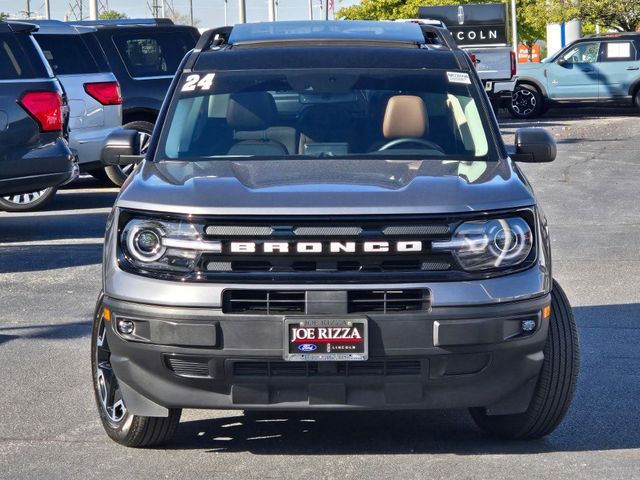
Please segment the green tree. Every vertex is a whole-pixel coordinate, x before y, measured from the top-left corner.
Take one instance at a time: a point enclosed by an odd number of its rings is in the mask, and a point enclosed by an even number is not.
[[[110,20],[125,19],[129,17],[124,13],[114,10],[104,10],[104,11],[100,13],[99,18],[101,20]]]
[[[531,49],[534,43],[546,36],[546,25],[550,22],[555,22],[577,18],[578,8],[572,0],[517,0],[517,17],[519,41],[525,44]],[[360,4],[340,9],[337,13],[337,17],[352,19],[379,19],[377,20],[417,17],[419,6],[458,4],[478,3],[478,0],[361,0]],[[632,3],[639,0],[627,0]],[[602,0],[587,0],[597,2]],[[619,0],[607,0],[613,2]]]
[[[7,12],[0,11],[0,20],[2,20],[6,19],[10,17],[10,14],[6,13]]]
[[[637,0],[580,0],[579,4],[580,14],[582,19],[591,23],[599,25],[606,28],[614,29],[620,31],[637,31],[640,27],[640,2]]]

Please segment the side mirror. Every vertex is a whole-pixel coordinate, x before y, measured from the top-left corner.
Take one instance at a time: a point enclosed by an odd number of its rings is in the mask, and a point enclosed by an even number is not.
[[[515,153],[511,155],[512,160],[522,162],[537,163],[552,162],[556,157],[557,149],[555,140],[547,130],[543,128],[520,128],[515,133]]]
[[[108,135],[103,146],[101,158],[104,165],[108,165],[113,166],[118,165],[122,166],[136,163],[142,160],[143,156],[140,152],[140,135],[136,130],[126,129],[116,129]]]
[[[556,61],[557,64],[562,66],[568,63],[567,59],[563,58],[558,58]]]

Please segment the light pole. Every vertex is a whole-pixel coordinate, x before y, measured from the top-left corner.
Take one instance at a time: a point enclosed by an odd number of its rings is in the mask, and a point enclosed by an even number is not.
[[[224,0],[224,21],[226,27],[228,24],[228,0]]]
[[[517,25],[516,12],[516,0],[511,0],[512,20],[512,36],[513,48],[517,57],[518,53],[518,34]]]
[[[47,20],[49,20],[51,19],[50,10],[50,4],[49,0],[45,0],[45,15]]]
[[[89,16],[90,20],[97,20],[98,18],[98,0],[90,0],[89,5],[90,10],[90,14]]]
[[[308,0],[308,12],[309,20],[313,20],[313,0]]]
[[[240,23],[246,23],[246,7],[245,0],[238,0],[239,24]]]
[[[325,12],[325,20],[329,21],[329,0],[325,0],[324,2]]]
[[[267,0],[268,2],[268,17],[270,22],[274,22],[276,19],[276,15],[275,0]]]

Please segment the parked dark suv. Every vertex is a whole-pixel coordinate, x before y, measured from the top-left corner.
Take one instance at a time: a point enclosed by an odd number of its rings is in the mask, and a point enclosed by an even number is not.
[[[194,47],[200,34],[196,28],[182,25],[174,25],[172,21],[167,19],[128,19],[124,20],[89,21],[75,22],[76,25],[96,26],[95,36],[104,50],[112,71],[119,82],[123,101],[122,118],[126,128],[134,129],[140,132],[142,149],[145,150],[162,103],[174,75],[185,54]],[[113,166],[105,170],[109,178],[118,185],[122,184],[133,167],[129,166]]]
[[[103,290],[96,307],[92,339],[92,364],[96,400],[105,430],[112,439],[129,447],[159,444],[172,436],[183,408],[262,410],[373,410],[469,408],[479,427],[509,438],[537,438],[554,431],[569,407],[578,374],[578,344],[571,306],[559,285],[553,281],[547,223],[531,187],[515,162],[550,162],[556,157],[555,141],[545,129],[518,129],[514,153],[507,154],[495,117],[471,61],[445,29],[408,23],[338,21],[249,24],[207,32],[181,66],[163,106],[145,158],[122,189],[109,219],[104,249]],[[137,146],[135,131],[114,132],[105,144],[104,160],[113,164],[134,160]]]
[[[77,176],[77,164],[63,136],[66,126],[68,111],[61,86],[53,74],[31,34],[38,26],[24,23],[0,21],[0,209],[11,211],[28,210],[43,206],[55,193],[55,188]]]

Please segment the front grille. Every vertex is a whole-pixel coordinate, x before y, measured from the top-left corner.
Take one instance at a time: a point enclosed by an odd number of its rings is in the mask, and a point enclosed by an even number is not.
[[[326,377],[369,376],[422,375],[422,361],[415,359],[402,360],[351,362],[295,362],[273,361],[239,361],[233,363],[233,375],[237,377]]]
[[[187,357],[166,356],[165,358],[167,367],[175,373],[176,375],[189,378],[210,378],[209,366],[208,359],[201,358]]]
[[[428,291],[420,289],[408,289],[406,290],[357,290],[349,291],[347,297],[348,313],[357,313],[378,312],[382,313],[415,311],[426,310],[428,302]]]
[[[223,292],[223,313],[230,314],[261,314],[270,315],[305,314],[310,311],[317,312],[316,306],[312,305],[313,299],[318,297],[308,295],[306,290],[240,290],[230,289]],[[343,306],[338,304],[332,312],[337,314],[342,313],[377,313],[381,314],[423,311],[429,309],[429,289],[404,289],[400,290],[347,290]],[[341,291],[331,291],[336,294]]]
[[[262,314],[282,314],[305,313],[306,309],[306,291],[283,291],[261,290],[226,290],[223,295],[223,313],[229,313]]]

